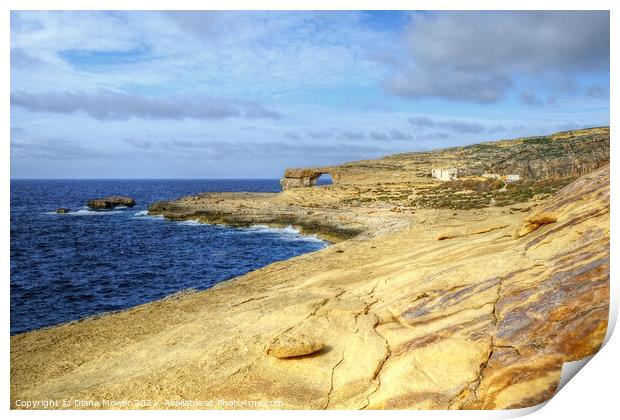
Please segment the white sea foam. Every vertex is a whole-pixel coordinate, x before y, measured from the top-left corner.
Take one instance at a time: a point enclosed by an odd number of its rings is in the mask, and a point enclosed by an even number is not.
[[[135,212],[133,217],[137,217],[146,216],[148,215],[148,210],[142,210],[137,212]]]
[[[251,231],[264,230],[268,230],[273,229],[266,225],[252,225],[252,226],[241,228],[239,229],[244,230]]]
[[[278,235],[281,239],[291,241],[298,241],[322,243],[325,244],[327,242],[317,237],[317,234],[306,235],[302,234],[299,230],[290,225],[281,228],[264,225],[252,225],[252,226],[240,228],[232,228],[231,234],[248,233],[266,233]],[[98,211],[92,210],[87,207],[81,209],[62,214],[54,212],[46,212],[46,214],[62,216],[96,216],[118,214],[124,212],[118,207],[114,210],[110,210]],[[148,210],[141,210],[134,213],[131,217],[136,219],[157,220],[165,220],[164,215],[149,215]],[[205,224],[195,220],[175,221],[178,225],[188,226],[204,226]]]
[[[272,228],[277,232],[286,235],[301,235],[301,232],[290,225],[286,226],[288,227],[280,228]]]
[[[303,235],[299,230],[290,225],[281,228],[271,227],[264,225],[254,225],[249,227],[240,229],[250,233],[269,233],[278,235],[282,239],[292,241],[302,241],[309,242],[326,243],[326,241],[318,238],[316,234],[307,235]]]
[[[300,231],[296,229],[291,225],[284,227],[280,228],[276,227],[272,227],[265,225],[253,225],[248,227],[240,228],[240,230],[251,232],[263,232],[277,233],[293,235],[299,235]]]
[[[132,218],[140,219],[153,220],[163,220],[165,219],[163,215],[149,215],[148,210],[143,210],[135,212],[132,216]]]
[[[51,215],[68,216],[99,216],[116,214],[121,213],[121,211],[115,210],[104,210],[100,211],[92,210],[87,207],[84,207],[78,210],[65,213],[49,212],[44,213]]]
[[[187,226],[191,226],[204,225],[204,223],[201,223],[197,220],[184,220],[186,221],[182,221],[178,222],[178,224]]]

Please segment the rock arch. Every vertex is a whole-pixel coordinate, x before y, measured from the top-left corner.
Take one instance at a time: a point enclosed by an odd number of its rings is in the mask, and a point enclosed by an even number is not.
[[[324,174],[329,174],[332,178],[332,183],[336,183],[336,174],[329,168],[306,168],[302,169],[287,169],[285,172],[284,177],[279,181],[284,191],[291,188],[307,187],[311,187],[315,185],[319,177]]]

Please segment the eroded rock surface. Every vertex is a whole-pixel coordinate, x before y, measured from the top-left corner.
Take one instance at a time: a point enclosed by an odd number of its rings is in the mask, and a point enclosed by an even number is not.
[[[609,167],[605,166],[573,182],[545,201],[529,201],[515,207],[489,207],[467,210],[417,208],[414,213],[391,212],[389,207],[368,207],[348,212],[330,208],[329,203],[343,199],[331,196],[333,188],[317,188],[317,197],[303,195],[293,190],[273,197],[275,212],[286,216],[287,199],[295,203],[295,211],[343,218],[343,224],[384,233],[341,242],[320,251],[270,265],[200,293],[190,293],[96,318],[11,337],[11,399],[84,399],[203,400],[281,400],[284,408],[338,408],[487,409],[530,406],[551,398],[558,383],[562,363],[591,355],[600,347],[607,327],[609,294]],[[265,338],[308,330],[325,345],[321,350],[305,357],[277,358],[265,352]],[[253,215],[267,214],[269,201],[231,198],[228,212],[250,222]],[[170,203],[182,218],[194,214],[206,201],[224,198],[209,194]],[[516,238],[515,230],[534,221],[538,227]],[[535,215],[554,214],[555,222],[540,223]],[[390,230],[390,221],[408,221]],[[244,205],[255,206],[245,214]]]
[[[546,224],[553,223],[557,222],[557,216],[555,213],[543,212],[541,213],[533,214],[527,217],[522,225],[515,233],[515,237],[520,237],[524,236],[537,229],[541,226]]]
[[[171,220],[195,220],[207,223],[219,223],[240,226],[259,224],[281,227],[292,225],[305,233],[316,234],[331,241],[338,241],[362,235],[369,236],[394,230],[400,230],[412,224],[411,215],[394,213],[389,207],[367,208],[341,205],[343,198],[351,194],[346,186],[333,189],[329,186],[312,189],[293,189],[280,194],[266,193],[207,193],[167,202],[159,202],[149,206],[149,215],[162,215]]]
[[[534,182],[539,180],[572,179],[592,171],[609,161],[609,126],[572,131],[560,132],[551,135],[481,143],[472,145],[424,152],[403,153],[384,157],[379,159],[351,162],[344,165],[328,167],[287,169],[283,179],[310,179],[324,173],[331,174],[335,184],[363,184],[415,182],[428,181],[433,168],[457,168],[459,177],[489,173],[505,175],[517,173],[523,181]]]
[[[324,348],[324,344],[322,341],[315,338],[311,338],[304,334],[286,333],[280,336],[279,336],[270,343],[266,351],[270,355],[279,358],[288,358],[309,355],[317,352]]]
[[[90,200],[87,202],[87,206],[92,209],[97,210],[103,210],[112,209],[120,206],[131,207],[135,206],[135,201],[133,198],[124,196],[108,196],[103,198]]]

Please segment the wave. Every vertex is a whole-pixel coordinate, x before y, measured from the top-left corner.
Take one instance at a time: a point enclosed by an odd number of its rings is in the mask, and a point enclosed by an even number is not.
[[[327,242],[317,237],[316,234],[305,235],[299,230],[290,225],[280,228],[263,225],[255,225],[245,228],[241,228],[239,229],[248,233],[268,233],[277,235],[284,240],[324,243],[328,243]]]
[[[100,211],[92,210],[86,207],[85,207],[78,210],[65,213],[58,213],[54,211],[52,212],[45,212],[45,214],[63,216],[99,216],[117,214],[122,213],[122,211],[116,210],[102,210]]]
[[[149,215],[148,210],[142,210],[134,213],[131,217],[134,218],[138,219],[157,220],[163,220],[165,219],[163,215]]]
[[[328,242],[319,238],[314,234],[306,235],[291,225],[284,227],[273,227],[258,224],[246,227],[225,227],[229,234],[249,234],[258,233],[275,234],[281,239],[289,241],[296,241],[313,242],[325,244]],[[113,210],[96,211],[85,207],[81,208],[81,209],[62,214],[54,212],[47,212],[46,214],[62,216],[98,216],[124,213],[123,209],[119,210],[120,206]],[[165,220],[164,215],[149,215],[148,210],[140,210],[132,214],[131,218],[137,219],[156,220]],[[208,226],[209,224],[202,223],[198,220],[187,220],[183,221],[171,221],[173,223],[184,226]]]
[[[279,233],[283,235],[301,235],[301,231],[295,228],[291,225],[286,226],[281,228],[277,227],[272,227],[265,225],[253,225],[248,227],[240,228],[238,229],[250,232],[262,232],[275,233]]]
[[[205,225],[205,224],[200,222],[197,220],[184,220],[186,221],[181,221],[177,222],[178,224],[186,226],[194,226]]]
[[[246,227],[238,227],[222,225],[215,225],[223,230],[223,235],[256,234],[269,234],[278,236],[282,240],[289,241],[316,242],[314,243],[328,244],[328,242],[319,238],[316,234],[304,234],[299,230],[290,225],[281,228],[264,225],[254,225]],[[183,221],[174,221],[173,223],[185,226],[215,226],[210,224],[201,222],[198,220],[187,220]]]
[[[259,224],[246,227],[224,227],[229,230],[229,234],[246,234],[263,233],[276,235],[281,239],[289,241],[296,241],[313,242],[326,244],[328,242],[319,238],[314,234],[306,235],[291,225],[284,227],[272,227],[265,225]],[[78,210],[66,213],[46,212],[45,214],[61,216],[99,216],[126,213],[120,206],[112,210],[105,210],[99,211],[93,210],[87,207],[83,207]],[[164,215],[149,215],[148,210],[140,210],[132,214],[131,218],[137,219],[156,220],[165,220]],[[173,223],[184,226],[207,226],[208,224],[203,223],[198,220],[187,220],[183,221],[171,221]]]
[[[314,242],[321,243],[327,245],[329,244],[329,242],[325,240],[321,239],[315,234],[311,234],[309,235],[302,235],[302,239],[305,241],[310,242]]]

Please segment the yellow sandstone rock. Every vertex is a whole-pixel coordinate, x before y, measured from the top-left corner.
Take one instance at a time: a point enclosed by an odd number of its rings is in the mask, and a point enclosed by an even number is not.
[[[518,238],[526,235],[532,232],[537,229],[541,226],[546,224],[555,223],[557,220],[557,215],[553,213],[549,212],[544,212],[535,214],[529,216],[524,219],[524,224],[515,232],[514,236]]]
[[[527,222],[534,224],[542,225],[551,223],[555,223],[557,220],[557,215],[553,213],[545,212],[546,213],[541,213],[530,216],[526,218]]]
[[[437,240],[441,241],[442,240],[454,238],[454,237],[459,236],[458,233],[452,232],[442,232],[437,236]]]
[[[322,341],[310,338],[306,335],[300,334],[295,335],[291,334],[286,334],[277,338],[267,347],[267,354],[268,354],[277,358],[285,358],[308,355],[318,352],[324,347],[324,343]]]

